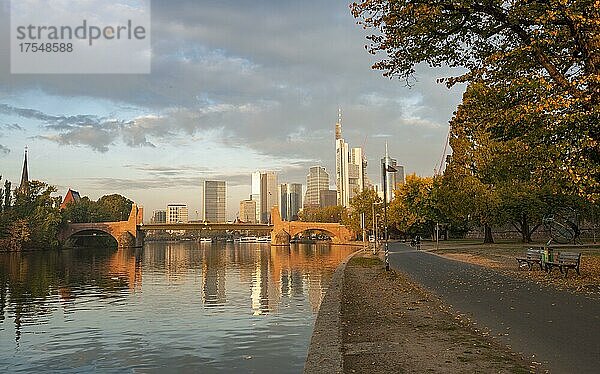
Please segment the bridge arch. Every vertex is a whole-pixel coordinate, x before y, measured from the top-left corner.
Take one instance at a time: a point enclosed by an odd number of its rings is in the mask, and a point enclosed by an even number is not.
[[[332,241],[335,244],[347,243],[353,240],[354,234],[346,227],[338,223],[301,222],[301,221],[282,221],[277,205],[271,210],[271,214],[273,225],[273,230],[271,234],[271,243],[274,245],[289,245],[289,239],[302,232],[310,230],[317,230],[325,232],[331,235]]]
[[[335,233],[325,228],[314,226],[316,227],[299,228],[295,230],[290,230],[293,231],[289,233],[291,238],[295,237],[300,234],[310,231],[318,231],[326,234],[333,241],[335,241],[336,237],[337,237]]]
[[[112,238],[117,245],[118,248],[119,244],[119,238],[115,237],[109,230],[105,230],[96,228],[92,229],[88,228],[82,228],[81,230],[73,232],[65,239],[65,246],[69,247],[74,246],[77,239],[84,237],[108,237]],[[104,235],[96,235],[99,233],[106,234]]]
[[[143,212],[142,208],[138,208],[136,204],[133,204],[131,212],[127,221],[95,223],[72,223],[65,225],[61,231],[59,237],[60,241],[64,244],[75,234],[85,231],[93,231],[106,233],[113,237],[117,242],[119,248],[136,246],[140,246],[143,242],[144,235],[139,229],[138,225],[142,222]]]

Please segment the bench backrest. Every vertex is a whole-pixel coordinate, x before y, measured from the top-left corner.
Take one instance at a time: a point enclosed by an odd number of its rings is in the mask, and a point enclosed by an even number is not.
[[[526,253],[526,258],[529,259],[541,259],[542,254],[539,250],[533,249],[529,248]]]
[[[563,263],[570,263],[575,264],[579,263],[581,255],[581,253],[567,252],[559,252],[558,257],[558,262]]]

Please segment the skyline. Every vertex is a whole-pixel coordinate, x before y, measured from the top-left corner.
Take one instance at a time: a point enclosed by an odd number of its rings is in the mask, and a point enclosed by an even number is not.
[[[94,200],[105,194],[120,193],[144,206],[147,215],[171,202],[187,201],[191,212],[201,209],[203,180],[224,180],[228,181],[228,219],[234,218],[238,202],[250,195],[251,173],[256,170],[277,170],[283,182],[305,184],[307,170],[313,165],[323,165],[331,175],[334,170],[334,129],[338,106],[344,110],[344,136],[349,143],[363,148],[369,163],[367,175],[377,182],[376,166],[383,155],[383,143],[388,140],[392,156],[407,167],[406,174],[431,175],[439,159],[447,133],[448,122],[462,94],[462,88],[448,89],[435,80],[449,74],[447,69],[417,69],[415,86],[407,88],[402,81],[385,79],[370,67],[376,60],[364,50],[365,32],[356,25],[346,2],[287,4],[265,1],[250,5],[228,1],[212,4],[187,1],[173,1],[168,3],[154,2],[152,9],[153,67],[150,75],[71,75],[67,78],[48,75],[11,75],[8,56],[0,56],[0,174],[16,184],[21,170],[24,145],[29,145],[30,177],[56,185],[63,197],[69,187]],[[0,0],[0,20],[8,21],[7,0]],[[0,22],[0,29],[8,33],[9,22]],[[224,17],[237,20],[223,24],[216,22]]]

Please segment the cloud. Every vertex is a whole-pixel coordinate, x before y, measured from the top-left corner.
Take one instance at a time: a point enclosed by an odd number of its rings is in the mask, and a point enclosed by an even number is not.
[[[346,139],[354,146],[367,146],[366,154],[373,162],[379,158],[385,139],[390,143],[390,150],[422,172],[429,173],[446,136],[445,126],[460,99],[460,90],[450,91],[435,82],[435,77],[451,75],[451,70],[417,67],[416,84],[409,90],[400,82],[382,78],[380,72],[369,69],[375,60],[364,49],[365,33],[351,16],[346,2],[308,0],[300,2],[264,1],[243,2],[231,0],[207,3],[189,0],[173,0],[152,3],[153,62],[151,75],[86,75],[80,76],[10,75],[8,54],[0,55],[0,103],[6,97],[19,97],[35,90],[46,96],[64,98],[87,98],[90,102],[105,101],[113,104],[116,111],[114,119],[88,113],[71,116],[55,116],[35,110],[36,102],[11,107],[1,103],[0,112],[37,120],[44,124],[38,137],[58,144],[88,147],[99,152],[108,152],[114,146],[121,143],[133,147],[156,147],[158,159],[164,146],[191,145],[196,138],[207,137],[231,147],[246,147],[262,154],[281,159],[301,159],[306,164],[321,163],[333,170],[334,149],[333,130],[339,106],[344,110],[343,132]],[[0,11],[0,33],[10,34],[8,12]],[[144,115],[120,115],[121,108],[140,108]],[[8,37],[0,41],[1,50],[8,50]],[[291,168],[291,175],[302,176]]]
[[[24,128],[21,126],[15,123],[11,124],[4,124],[3,128],[9,131],[24,131]]]
[[[3,145],[0,145],[0,155],[7,155],[11,152],[10,149]]]

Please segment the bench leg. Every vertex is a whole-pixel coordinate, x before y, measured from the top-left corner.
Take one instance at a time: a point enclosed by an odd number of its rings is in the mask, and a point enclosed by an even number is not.
[[[567,278],[568,272],[569,267],[565,267],[564,272],[564,278]]]
[[[580,274],[579,265],[577,265],[575,269],[577,274],[580,276]]]

